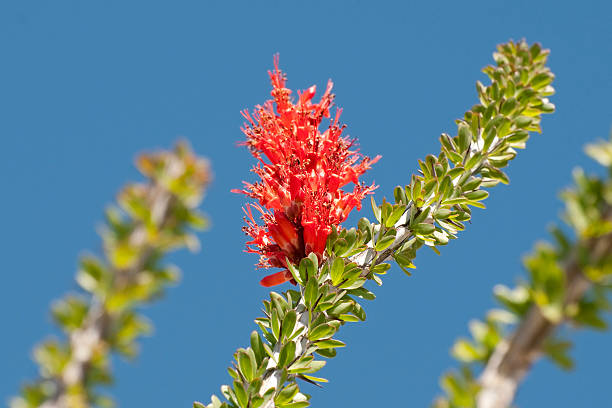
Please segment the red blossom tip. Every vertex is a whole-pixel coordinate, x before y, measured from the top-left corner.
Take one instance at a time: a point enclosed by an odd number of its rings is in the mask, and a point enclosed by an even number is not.
[[[262,226],[257,224],[247,206],[244,231],[253,239],[247,243],[248,251],[258,253],[260,257],[259,267],[286,267],[286,259],[296,264],[312,251],[322,260],[327,238],[333,226],[340,227],[354,207],[360,209],[363,198],[375,189],[375,185],[367,186],[359,182],[359,177],[379,160],[380,156],[370,159],[351,149],[356,142],[341,135],[345,127],[339,124],[340,108],[324,131],[319,130],[323,118],[329,118],[334,96],[331,92],[333,84],[330,80],[319,102],[313,102],[316,92],[315,85],[299,93],[297,104],[292,101],[290,89],[285,88],[286,76],[280,69],[278,55],[274,56],[274,70],[269,71],[273,99],[259,106],[251,113],[243,111],[244,123],[242,130],[246,137],[245,144],[259,163],[252,169],[261,179],[254,184],[245,183],[245,190],[234,189],[233,192],[242,193],[258,201],[259,205],[251,205],[261,213]],[[291,274],[285,270],[265,277],[260,283],[267,287],[293,280]],[[342,189],[350,183],[355,185],[346,191]]]
[[[270,287],[278,285],[292,280],[292,275],[287,271],[281,271],[276,273],[269,275],[265,277],[260,281],[260,285],[266,287]]]

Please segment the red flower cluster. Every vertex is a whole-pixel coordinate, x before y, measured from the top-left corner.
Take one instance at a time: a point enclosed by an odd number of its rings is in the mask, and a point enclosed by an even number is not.
[[[278,58],[274,59],[275,70],[269,73],[273,89],[271,93],[273,98],[260,106],[251,114],[247,111],[242,112],[247,121],[242,129],[247,138],[245,143],[259,163],[252,169],[262,180],[253,184],[244,182],[246,190],[233,190],[258,200],[260,205],[254,204],[245,208],[247,226],[242,229],[253,239],[247,245],[247,251],[260,254],[259,267],[280,267],[286,270],[265,277],[260,283],[264,286],[271,286],[292,280],[292,275],[287,269],[286,259],[295,264],[313,251],[321,259],[332,226],[337,226],[346,219],[353,208],[360,208],[362,199],[377,187],[359,184],[358,177],[380,158],[369,159],[350,149],[355,141],[341,136],[344,126],[338,124],[341,109],[322,134],[319,129],[322,119],[329,116],[334,96],[331,92],[332,82],[328,82],[327,88],[319,103],[312,103],[317,87],[313,86],[299,93],[296,105],[291,100],[291,90],[285,88],[286,77],[278,67]],[[250,207],[257,208],[265,225],[256,224]],[[352,192],[343,191],[342,187],[351,182],[355,184]]]

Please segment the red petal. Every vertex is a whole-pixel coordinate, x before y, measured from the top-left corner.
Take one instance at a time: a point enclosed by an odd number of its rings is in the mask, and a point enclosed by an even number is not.
[[[316,87],[317,86],[313,85],[305,91],[300,96],[300,103],[303,104],[310,101],[314,96],[316,92]]]
[[[359,177],[369,169],[380,157],[369,158],[352,149],[356,141],[342,136],[345,126],[338,121],[342,110],[338,109],[323,132],[319,128],[324,117],[330,117],[330,109],[333,105],[332,82],[329,82],[321,99],[317,102],[313,101],[316,90],[314,86],[298,93],[297,104],[291,99],[292,91],[286,87],[286,77],[279,67],[278,56],[275,56],[273,70],[269,72],[272,85],[272,99],[259,106],[251,113],[243,111],[245,122],[241,128],[247,138],[244,142],[258,162],[252,170],[262,180],[253,184],[245,183],[244,188],[232,191],[244,194],[258,202],[266,210],[256,207],[262,214],[263,225],[258,225],[248,209],[246,216],[247,226],[243,229],[251,238],[247,245],[249,251],[260,254],[260,267],[279,267],[281,271],[286,268],[285,256],[292,262],[298,261],[311,251],[321,257],[325,249],[326,240],[332,226],[339,226],[354,208],[360,209],[362,200],[377,187],[373,184],[369,186],[359,184]],[[266,277],[260,282],[264,286],[273,286],[288,281],[294,283],[289,272],[284,270]],[[356,184],[350,191],[343,191],[342,187],[350,183]]]
[[[281,271],[274,274],[264,277],[260,282],[261,286],[268,287],[275,286],[286,282],[291,280],[292,278],[291,274],[286,271]]]

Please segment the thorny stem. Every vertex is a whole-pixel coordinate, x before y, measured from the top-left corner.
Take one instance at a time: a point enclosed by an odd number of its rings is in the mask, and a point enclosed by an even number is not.
[[[373,241],[369,242],[365,250],[351,257],[350,260],[360,266],[362,270],[362,277],[368,276],[372,267],[391,259],[396,251],[406,242],[413,237],[412,231],[408,228],[410,209],[413,204],[412,202],[407,205],[403,215],[394,227],[397,230],[394,242],[387,248],[381,251],[376,251],[373,247]],[[297,315],[296,330],[305,327],[304,332],[295,338],[296,348],[295,355],[300,357],[305,353],[308,348],[308,332],[307,328],[309,319],[308,310],[304,304],[303,287],[300,287],[302,297],[296,309]],[[264,395],[266,391],[273,387],[278,389],[282,384],[280,384],[281,376],[281,370],[276,369],[276,364],[273,358],[268,363],[268,369],[271,370],[263,382],[260,391],[260,395]],[[484,155],[480,165],[475,166],[469,174],[470,177],[477,175],[484,165],[490,152],[494,151],[497,145],[493,145]],[[282,343],[278,341],[273,350],[275,359],[277,359],[281,350]],[[274,400],[271,399],[260,408],[275,408]],[[476,143],[474,143],[471,150],[473,154],[478,151],[480,146]],[[429,215],[424,222],[434,223],[433,215]],[[436,202],[429,206],[435,207],[440,204]],[[434,210],[429,213],[433,214]]]

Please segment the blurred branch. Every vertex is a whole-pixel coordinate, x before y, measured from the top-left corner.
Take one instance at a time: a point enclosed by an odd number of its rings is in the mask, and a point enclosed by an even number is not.
[[[481,388],[477,398],[477,407],[482,408],[505,408],[510,406],[520,383],[527,373],[531,366],[541,355],[546,341],[560,325],[568,320],[552,321],[545,317],[538,306],[533,305],[520,325],[507,341],[500,342],[487,364],[479,380]],[[584,276],[575,254],[565,268],[566,284],[564,304],[565,308],[570,307],[580,301],[591,286],[590,281]],[[598,260],[612,251],[612,235],[609,234],[591,241],[588,249],[592,257]]]
[[[203,228],[206,220],[195,210],[202,198],[204,189],[210,178],[207,162],[194,156],[185,144],[179,144],[173,152],[162,152],[141,156],[138,161],[139,170],[150,179],[147,184],[132,184],[123,189],[118,199],[121,210],[112,207],[107,213],[108,224],[103,233],[106,262],[90,256],[82,258],[77,280],[80,286],[92,295],[89,300],[71,295],[53,305],[54,317],[68,336],[68,342],[62,343],[52,340],[42,344],[34,353],[41,367],[41,379],[33,384],[25,386],[21,397],[15,398],[10,405],[14,408],[29,407],[54,408],[83,408],[91,406],[108,406],[112,404],[109,398],[97,394],[95,386],[112,381],[107,357],[111,349],[132,358],[136,352],[135,338],[149,331],[149,324],[135,312],[135,307],[160,295],[167,284],[176,280],[177,272],[170,267],[158,264],[165,252],[183,246],[197,250],[197,239],[188,231],[188,227]]]
[[[473,340],[459,339],[453,347],[453,355],[463,363],[462,371],[446,373],[441,382],[447,396],[438,399],[433,406],[440,408],[458,407],[503,408],[511,406],[518,387],[535,361],[543,355],[549,357],[563,369],[573,368],[573,361],[567,354],[571,341],[559,337],[558,328],[567,323],[604,330],[607,325],[601,314],[611,309],[607,291],[612,287],[612,180],[586,176],[579,169],[575,173],[575,187],[564,192],[562,197],[566,204],[565,219],[576,236],[575,243],[558,228],[553,229],[556,245],[540,244],[524,262],[529,274],[529,281],[520,283],[516,288],[510,289],[500,285],[495,288],[495,295],[505,310],[492,310],[485,322],[473,321],[469,324]],[[612,142],[604,142],[587,147],[588,153],[612,172]],[[475,364],[485,366],[478,380],[472,371]],[[516,325],[514,332],[506,334],[508,325]]]

